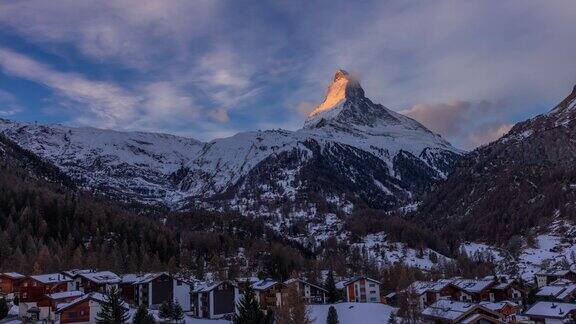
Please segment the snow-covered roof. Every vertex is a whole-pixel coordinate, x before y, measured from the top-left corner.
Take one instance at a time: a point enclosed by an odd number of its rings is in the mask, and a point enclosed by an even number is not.
[[[65,275],[58,273],[53,273],[49,274],[33,275],[29,277],[44,284],[57,283],[69,282],[73,280],[69,277]]]
[[[25,275],[19,274],[21,273],[11,272],[5,272],[0,274],[11,279],[21,279],[25,278]]]
[[[236,280],[239,283],[244,283],[249,282],[247,283],[252,284],[261,280],[257,277],[241,277]]]
[[[454,301],[446,299],[439,299],[433,304],[426,308],[422,313],[425,316],[452,321],[456,321],[462,319],[471,313],[477,310],[481,310],[486,313],[492,314],[496,317],[500,317],[499,314],[487,308],[477,304],[470,303],[458,301]]]
[[[453,301],[445,299],[440,299],[425,309],[422,313],[425,316],[444,319],[454,321],[475,310],[478,305],[470,303],[457,301]]]
[[[274,280],[269,278],[267,278],[254,283],[250,286],[255,290],[266,290],[280,283],[280,282]]]
[[[569,269],[545,269],[536,273],[536,275],[549,276],[553,276],[562,277],[568,274],[573,271]]]
[[[71,301],[71,302],[58,305],[56,312],[59,313],[68,308],[79,303],[83,302],[87,300],[91,300],[95,301],[99,303],[106,303],[108,298],[104,295],[100,293],[96,292],[92,292],[90,293],[82,296],[78,298]],[[129,309],[129,305],[124,302],[123,301],[122,305],[124,308]]]
[[[195,286],[192,292],[197,293],[209,292],[217,287],[221,284],[225,282],[233,286],[236,286],[236,283],[232,281],[215,281],[211,282],[201,282],[195,285]]]
[[[80,276],[88,280],[98,284],[112,284],[119,283],[121,282],[121,278],[116,274],[110,271],[101,271],[99,272],[92,272],[84,273],[80,274]]]
[[[536,296],[543,297],[552,297],[561,300],[565,299],[575,293],[576,293],[576,284],[571,283],[569,284],[565,284],[561,285],[557,284],[553,284],[542,287],[536,294]]]
[[[546,302],[542,301],[538,302],[525,312],[525,315],[537,317],[550,318],[564,318],[576,310],[576,304],[564,303],[550,302]]]
[[[88,269],[70,269],[72,270],[63,271],[62,273],[72,278],[74,278],[79,275],[82,274],[92,272],[96,272],[96,270]]]
[[[489,280],[485,279],[457,279],[451,282],[461,289],[467,292],[474,293],[478,293],[482,291],[491,287],[494,283],[494,281],[490,279]]]
[[[327,292],[328,291],[324,288],[322,286],[311,283],[303,279],[297,278],[292,278],[287,280],[283,283],[287,285],[297,281],[310,286],[321,290],[325,292]]]
[[[84,294],[83,292],[79,291],[67,291],[63,292],[59,292],[45,295],[49,298],[55,300],[70,298],[83,296]]]
[[[444,288],[451,283],[450,281],[446,281],[442,280],[444,281],[416,281],[411,284],[407,289],[408,290],[413,290],[417,295],[421,295],[428,291],[433,292],[438,292]]]
[[[351,283],[355,282],[359,280],[364,280],[371,281],[378,284],[381,284],[381,282],[371,278],[364,276],[356,276],[340,282],[338,283],[343,283],[344,287],[345,286]]]
[[[515,303],[511,301],[507,301],[493,302],[486,301],[484,302],[480,302],[479,305],[489,309],[493,311],[498,311],[500,310],[507,305],[509,305],[513,307],[518,307],[518,304]]]
[[[126,284],[137,284],[146,283],[151,281],[165,274],[168,275],[166,272],[160,272],[158,273],[150,273],[128,274],[123,274],[121,277],[119,282]]]

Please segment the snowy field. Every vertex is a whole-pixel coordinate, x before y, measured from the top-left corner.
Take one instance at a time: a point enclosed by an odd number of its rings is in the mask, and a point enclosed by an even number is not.
[[[387,305],[375,303],[339,303],[333,305],[337,311],[340,324],[377,324],[388,323],[393,308]],[[311,305],[311,318],[314,319],[314,324],[325,324],[330,305]]]

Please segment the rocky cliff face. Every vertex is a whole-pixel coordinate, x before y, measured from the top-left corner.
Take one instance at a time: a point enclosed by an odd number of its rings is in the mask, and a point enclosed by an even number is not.
[[[576,101],[576,87],[570,95],[548,113],[517,124],[505,136],[490,144],[477,149],[460,160],[448,180],[426,198],[419,209],[419,215],[435,227],[462,233],[468,240],[479,239],[501,242],[516,234],[526,234],[535,227],[543,228],[556,218],[574,219],[576,209],[574,203],[576,196]]]

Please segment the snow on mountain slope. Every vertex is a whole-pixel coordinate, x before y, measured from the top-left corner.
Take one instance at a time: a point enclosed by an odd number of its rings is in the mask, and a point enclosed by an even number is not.
[[[42,125],[19,123],[0,119],[0,131],[19,145],[52,163],[72,178],[80,182],[81,186],[125,200],[135,199],[144,202],[168,202],[181,199],[178,192],[170,182],[169,176],[190,160],[195,157],[203,145],[197,140],[163,134],[136,132],[122,132],[89,128],[77,128],[58,125]]]
[[[0,131],[17,144],[55,165],[85,188],[127,201],[133,200],[149,203],[162,203],[176,209],[190,203],[217,209],[232,207],[248,213],[267,211],[270,215],[308,213],[341,211],[349,212],[352,206],[360,205],[382,209],[392,209],[411,200],[429,187],[432,182],[445,177],[460,154],[458,150],[417,122],[374,103],[366,98],[359,82],[353,79],[344,71],[338,70],[323,102],[307,119],[303,128],[296,131],[276,130],[246,132],[207,143],[171,135],[68,127],[60,125],[39,125],[0,120]]]
[[[278,207],[288,200],[293,202],[298,197],[305,197],[304,201],[310,201],[310,192],[315,192],[327,200],[341,199],[344,193],[355,197],[373,208],[390,208],[402,201],[408,200],[421,192],[434,181],[445,177],[461,152],[414,120],[394,112],[369,100],[357,80],[353,80],[345,71],[338,70],[323,102],[309,116],[302,129],[293,132],[281,130],[241,133],[229,138],[214,140],[203,148],[198,158],[188,164],[181,181],[180,188],[196,198],[232,201],[235,208],[244,208],[248,205],[261,206],[263,201]],[[318,177],[325,172],[326,178]],[[365,200],[369,197],[373,197],[371,202]]]

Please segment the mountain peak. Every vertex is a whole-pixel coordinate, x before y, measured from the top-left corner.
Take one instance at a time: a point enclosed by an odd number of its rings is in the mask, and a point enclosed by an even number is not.
[[[342,69],[337,69],[332,82],[328,88],[324,100],[318,107],[308,115],[307,124],[312,120],[316,120],[322,115],[328,115],[337,114],[340,109],[337,109],[347,100],[364,98],[364,92],[358,80],[350,75],[348,72]]]
[[[576,108],[576,84],[573,88],[571,93],[551,111],[551,114],[558,114],[572,110]]]

